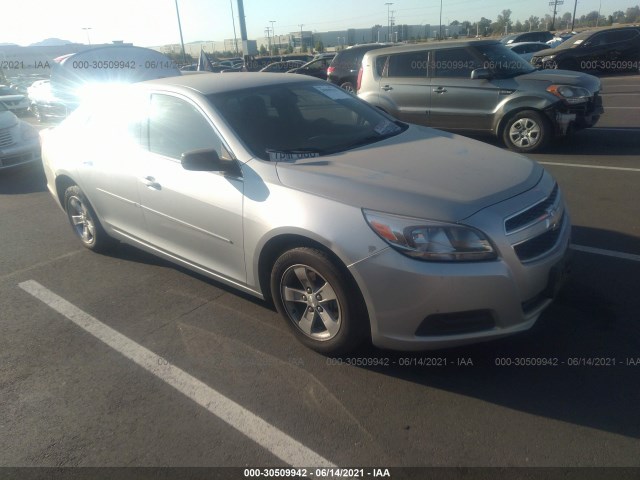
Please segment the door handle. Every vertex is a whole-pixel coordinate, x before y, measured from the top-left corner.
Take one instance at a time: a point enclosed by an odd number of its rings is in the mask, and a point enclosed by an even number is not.
[[[381,89],[385,91],[389,91],[393,89],[390,85],[384,85]]]
[[[442,94],[447,92],[447,90],[443,87],[439,87],[435,89],[434,88],[433,92],[438,94]]]
[[[157,182],[156,182],[154,177],[150,176],[147,176],[143,178],[142,177],[141,181],[146,187],[152,189],[157,190],[161,190],[161,185]]]

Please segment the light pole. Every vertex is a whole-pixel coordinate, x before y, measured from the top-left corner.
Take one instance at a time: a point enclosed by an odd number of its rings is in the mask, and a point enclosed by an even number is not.
[[[269,27],[265,27],[265,32],[267,35],[268,41],[268,45],[269,55],[272,55],[271,40],[270,33],[270,29]]]
[[[233,6],[233,0],[230,0],[231,12],[232,16],[232,20],[234,35],[234,39],[235,53],[237,57],[238,55],[238,46],[236,33],[235,22]]]
[[[274,48],[278,48],[277,43],[276,45],[275,32],[274,25],[275,21],[269,21],[270,24],[271,22],[271,32],[273,39],[273,44]]]
[[[443,4],[442,0],[440,2],[440,11],[439,30],[439,40],[442,40],[442,8]]]
[[[303,50],[303,32],[302,28],[304,24],[299,24],[300,28],[300,50],[301,54]]]
[[[176,11],[179,29],[180,38],[181,42],[181,49],[183,60],[183,64],[187,65],[186,64],[186,55],[184,45],[183,37],[180,18],[178,6],[178,2],[179,1],[175,0]]]
[[[388,2],[384,4],[387,5],[388,9],[388,26],[387,37],[387,41],[389,41],[390,37],[390,6],[394,4],[392,2]]]
[[[87,38],[89,46],[91,46],[91,42],[89,32],[92,28],[93,27],[82,27],[82,29],[86,31]]]

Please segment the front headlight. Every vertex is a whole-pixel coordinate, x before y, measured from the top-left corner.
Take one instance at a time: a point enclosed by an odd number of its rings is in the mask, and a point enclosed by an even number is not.
[[[542,63],[545,63],[553,61],[555,59],[556,55],[550,55],[542,57]]]
[[[404,217],[367,210],[363,210],[364,217],[373,231],[392,247],[404,255],[414,258],[429,261],[480,261],[493,260],[497,258],[496,252],[488,238],[480,231],[467,226]]]
[[[589,91],[584,88],[580,87],[564,85],[551,85],[545,90],[562,99],[569,104],[577,104],[587,102],[591,95]]]

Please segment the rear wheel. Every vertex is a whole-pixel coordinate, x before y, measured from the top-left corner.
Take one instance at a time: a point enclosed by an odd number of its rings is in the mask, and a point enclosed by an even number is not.
[[[271,277],[271,292],[275,306],[301,342],[320,353],[337,355],[346,353],[356,348],[365,338],[368,324],[359,292],[350,284],[345,275],[325,253],[317,249],[302,247],[290,250],[282,254],[276,261],[273,267]]]
[[[503,140],[506,146],[511,150],[523,153],[528,153],[539,149],[546,145],[549,139],[551,133],[549,123],[540,113],[529,110],[520,112],[507,120],[503,130]]]
[[[340,87],[345,90],[351,93],[355,94],[356,92],[354,87],[352,83],[350,82],[344,82]]]
[[[107,235],[96,216],[94,211],[82,191],[76,184],[67,188],[65,192],[64,201],[65,210],[74,231],[84,246],[89,249],[98,252],[106,251],[114,246],[115,241]]]

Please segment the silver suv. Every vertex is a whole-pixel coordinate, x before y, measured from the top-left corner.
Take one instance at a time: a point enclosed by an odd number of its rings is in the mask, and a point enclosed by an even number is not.
[[[553,137],[566,135],[571,131],[595,125],[603,111],[600,95],[600,79],[590,75],[560,70],[537,71],[519,56],[497,41],[448,42],[394,47],[371,51],[364,55],[358,83],[358,96],[403,121],[454,131],[463,131],[481,134],[491,134],[503,139],[507,147],[518,152],[529,152],[540,149]]]

